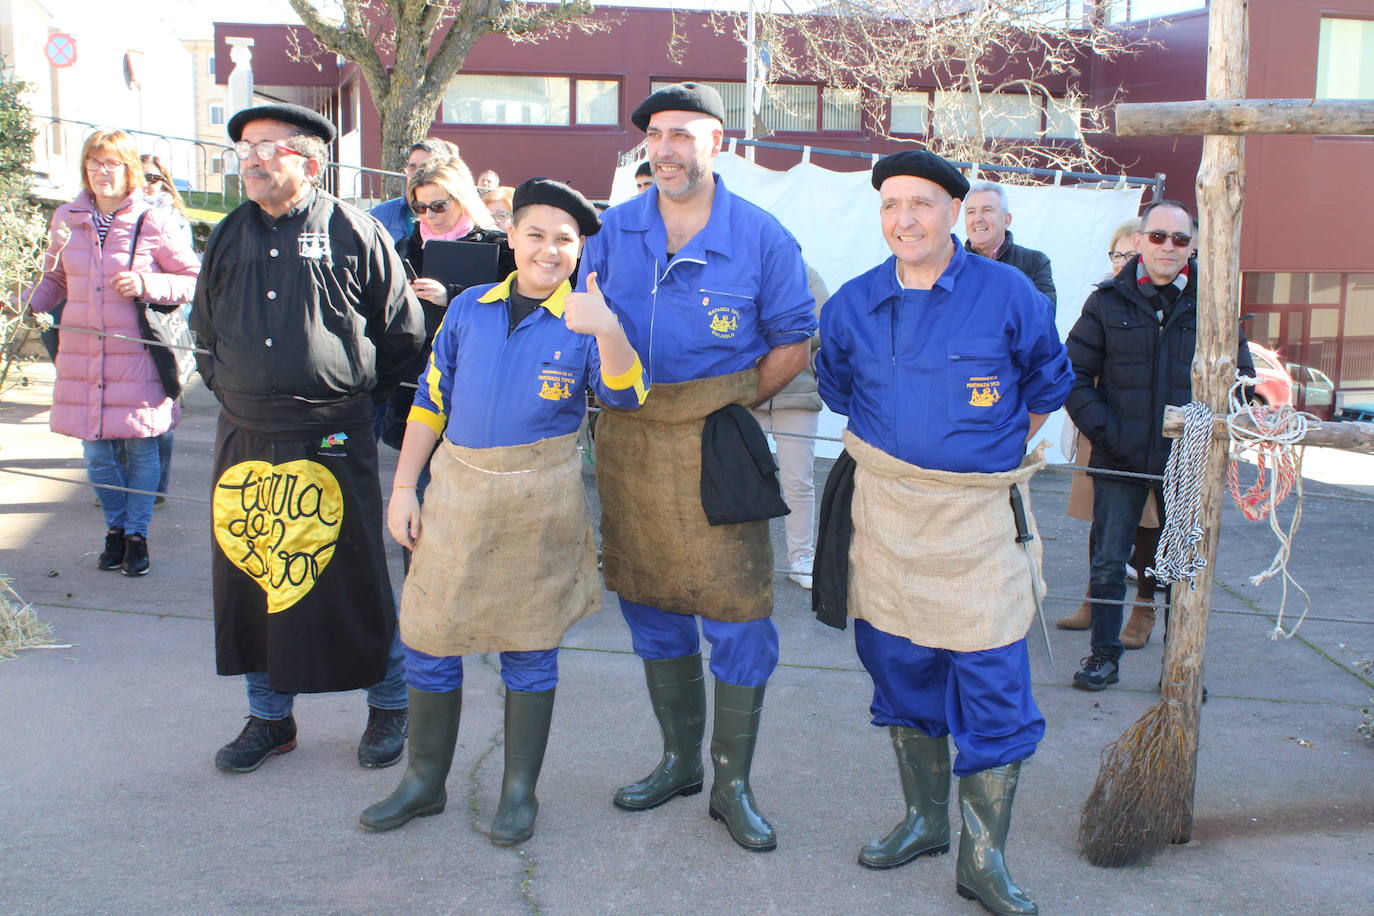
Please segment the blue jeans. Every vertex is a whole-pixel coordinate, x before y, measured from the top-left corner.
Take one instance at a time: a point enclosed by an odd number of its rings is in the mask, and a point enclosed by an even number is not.
[[[684,657],[699,652],[701,634],[711,645],[710,669],[718,680],[741,686],[760,686],[766,683],[776,667],[779,656],[779,638],[777,629],[771,618],[740,622],[724,622],[700,618],[700,635],[696,616],[671,613],[620,598],[620,606],[631,632],[633,650],[643,659],[664,659]]]
[[[1032,695],[1027,646],[1024,638],[1003,647],[979,651],[962,652],[920,646],[903,637],[885,633],[863,620],[854,620],[855,643],[858,656],[874,682],[871,710],[873,725],[912,727],[928,737],[951,736],[958,752],[952,771],[959,777],[1026,759],[1034,753],[1045,732],[1045,721]]]
[[[163,494],[167,492],[170,475],[171,458],[174,442],[173,431],[169,431],[157,437],[160,463],[160,469],[158,483],[156,489],[159,494]],[[125,462],[123,443],[128,440],[113,440],[116,444],[116,450],[121,463]]]
[[[367,689],[367,704],[375,708],[391,710],[404,710],[408,708],[403,652],[398,629],[389,650],[387,670],[383,680]],[[249,672],[245,676],[250,715],[267,720],[281,720],[291,715],[296,694],[279,692],[270,688],[267,672]]]
[[[1094,496],[1090,569],[1090,596],[1092,600],[1091,648],[1116,660],[1122,656],[1123,648],[1120,639],[1124,605],[1101,603],[1101,600],[1123,602],[1126,593],[1124,567],[1130,556],[1150,487],[1137,482],[1098,476],[1093,479]],[[1156,491],[1163,526],[1163,494]]]
[[[160,470],[159,444],[157,437],[135,439],[82,441],[88,478],[92,484],[122,487],[147,491],[151,494],[157,487]],[[123,528],[126,535],[137,534],[147,537],[155,496],[127,493],[97,485],[96,492],[104,513],[107,528]]]

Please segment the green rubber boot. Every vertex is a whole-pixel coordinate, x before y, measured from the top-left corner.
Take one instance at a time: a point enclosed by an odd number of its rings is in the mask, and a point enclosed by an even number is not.
[[[948,852],[950,844],[948,805],[950,786],[950,764],[947,737],[932,738],[911,727],[890,726],[890,736],[897,760],[901,785],[907,808],[906,818],[882,839],[867,844],[858,855],[859,864],[870,869],[886,869],[898,867],[924,855],[938,855]]]
[[[359,819],[364,829],[374,832],[388,831],[400,827],[415,817],[439,814],[444,810],[447,798],[445,785],[454,753],[461,714],[462,688],[444,693],[433,693],[412,688],[408,689],[409,716],[408,763],[400,783],[388,798],[363,810]]]
[[[535,792],[545,753],[556,691],[522,692],[507,689],[505,704],[505,764],[500,801],[490,831],[490,842],[502,846],[514,846],[527,840],[533,835],[539,804]]]
[[[698,653],[680,658],[644,661],[646,680],[653,710],[662,731],[664,747],[662,758],[656,768],[644,779],[619,789],[613,799],[614,806],[631,811],[649,810],[678,796],[689,796],[701,792],[703,784],[701,753],[705,727],[705,693],[701,657]]]
[[[963,822],[956,872],[956,890],[961,897],[978,901],[988,912],[1010,916],[1027,916],[1038,913],[1038,907],[1013,881],[1005,866],[1004,851],[1021,763],[1016,762],[978,772],[960,779],[960,804]]]
[[[751,687],[730,684],[717,680],[715,690],[715,718],[711,746],[714,776],[709,805],[710,817],[724,822],[732,838],[743,848],[753,851],[767,851],[776,848],[776,833],[756,807],[749,781],[766,685]]]

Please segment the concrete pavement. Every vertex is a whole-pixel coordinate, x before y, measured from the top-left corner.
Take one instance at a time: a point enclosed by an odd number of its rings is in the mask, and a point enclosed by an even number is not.
[[[153,572],[140,580],[95,570],[104,528],[87,487],[6,473],[16,469],[83,481],[79,443],[46,431],[52,368],[40,362],[27,369],[31,384],[0,399],[0,568],[70,648],[28,651],[0,665],[0,787],[6,826],[0,836],[0,913],[829,913],[979,913],[953,893],[954,856],[927,858],[888,873],[863,870],[854,861],[859,847],[899,819],[901,802],[887,734],[867,724],[868,683],[849,635],[815,623],[806,593],[779,575],[776,589],[784,661],[770,684],[753,784],[780,835],[775,853],[745,853],[707,816],[705,794],[634,815],[611,807],[612,791],[651,769],[660,746],[637,661],[614,603],[568,633],[535,838],[514,850],[493,847],[483,835],[496,806],[501,768],[501,699],[494,659],[470,660],[448,811],[381,836],[361,832],[356,814],[392,789],[402,770],[364,771],[352,759],[365,717],[362,693],[303,696],[296,707],[300,748],[243,777],[220,774],[212,765],[214,751],[238,732],[245,712],[241,680],[214,676],[208,565],[208,506],[174,499],[157,511],[150,537]],[[1369,912],[1374,894],[1374,747],[1355,732],[1374,688],[1352,670],[1356,658],[1374,656],[1374,625],[1310,621],[1295,640],[1269,641],[1265,619],[1216,613],[1211,622],[1193,845],[1168,850],[1147,867],[1104,871],[1078,859],[1074,842],[1080,805],[1095,778],[1099,752],[1155,700],[1162,635],[1124,659],[1121,685],[1094,696],[1067,687],[1087,634],[1051,631],[1057,669],[1050,670],[1038,631],[1030,637],[1038,699],[1050,726],[1045,742],[1023,772],[1007,861],[1046,914]],[[1374,622],[1367,576],[1373,504],[1317,498],[1361,495],[1354,489],[1311,481],[1292,572],[1314,594],[1314,615]],[[1064,516],[1069,475],[1050,471],[1035,478],[1034,497],[1052,594],[1081,596],[1086,574],[1086,525]],[[1217,570],[1217,608],[1277,608],[1277,584],[1248,585],[1274,552],[1270,533],[1227,509]],[[197,386],[176,437],[172,492],[201,500],[208,493],[214,400]],[[1071,600],[1049,604],[1051,618],[1070,612]]]

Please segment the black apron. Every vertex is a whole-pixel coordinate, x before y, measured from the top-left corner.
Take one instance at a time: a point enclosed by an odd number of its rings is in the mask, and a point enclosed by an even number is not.
[[[212,570],[218,674],[225,675],[267,671],[272,689],[289,693],[338,691],[368,687],[383,679],[397,622],[385,558],[372,401],[365,395],[324,402],[286,396],[262,397],[222,393],[217,436],[212,505]]]

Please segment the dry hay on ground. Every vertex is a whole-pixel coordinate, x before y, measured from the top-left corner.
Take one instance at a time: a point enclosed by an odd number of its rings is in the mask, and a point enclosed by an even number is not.
[[[14,590],[8,577],[0,576],[0,659],[13,658],[19,650],[51,645],[52,626],[40,620],[30,607]]]

